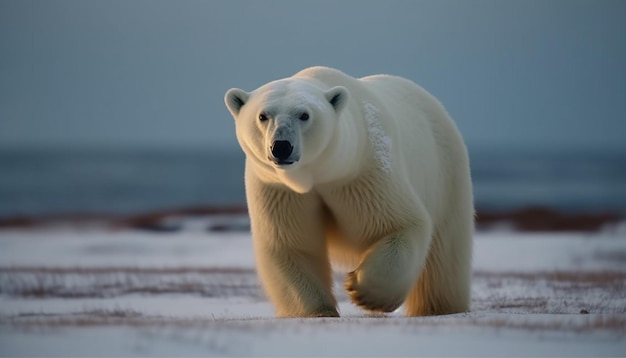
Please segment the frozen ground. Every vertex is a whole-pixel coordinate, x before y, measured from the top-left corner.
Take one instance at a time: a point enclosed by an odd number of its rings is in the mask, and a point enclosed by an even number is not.
[[[521,234],[506,232],[477,233],[476,237],[472,313],[437,317],[405,318],[399,312],[387,315],[369,315],[350,304],[341,288],[342,274],[337,272],[337,292],[342,317],[335,319],[275,319],[271,306],[263,296],[256,277],[249,233],[212,233],[190,229],[175,233],[157,233],[99,228],[50,227],[37,229],[0,231],[0,356],[434,356],[626,356],[626,237],[620,232],[609,234]]]

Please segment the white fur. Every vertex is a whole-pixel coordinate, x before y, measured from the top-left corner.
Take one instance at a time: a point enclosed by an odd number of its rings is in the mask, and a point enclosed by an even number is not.
[[[379,75],[356,79],[330,68],[314,67],[302,71],[292,77],[269,83],[250,93],[237,89],[228,90],[225,101],[236,122],[237,138],[246,155],[246,190],[258,271],[265,290],[280,316],[337,316],[336,302],[332,292],[331,263],[351,267],[345,286],[354,303],[368,310],[390,312],[404,304],[408,316],[462,312],[469,310],[473,217],[472,191],[467,151],[456,126],[438,101],[413,82],[395,76]],[[290,160],[296,158],[291,165],[274,164],[271,146],[276,140],[287,140],[294,145]],[[304,111],[310,115],[305,122],[297,118]],[[269,119],[260,122],[259,113],[269,113]]]

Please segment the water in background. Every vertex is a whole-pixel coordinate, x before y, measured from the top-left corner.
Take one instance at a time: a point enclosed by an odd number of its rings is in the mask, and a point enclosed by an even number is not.
[[[565,212],[587,213],[594,212],[605,212],[626,213],[626,152],[533,150],[520,151],[508,150],[474,150],[470,151],[476,208],[494,211],[516,209],[531,206],[542,206]]]
[[[102,213],[123,214],[194,206],[217,205],[235,205],[245,203],[243,175],[244,157],[240,151],[186,150],[35,150],[0,151],[0,217],[64,213],[98,214]]]
[[[245,205],[243,175],[244,157],[240,150],[199,150],[0,150],[0,217],[58,214],[62,213],[123,214],[195,206]],[[539,205],[561,210],[579,212],[612,211],[626,212],[626,153],[520,152],[496,150],[470,150],[476,205],[478,209],[505,210],[535,205]]]

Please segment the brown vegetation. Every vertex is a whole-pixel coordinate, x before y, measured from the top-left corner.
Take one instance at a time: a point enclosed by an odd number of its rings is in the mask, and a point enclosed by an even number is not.
[[[248,212],[246,206],[218,207],[211,207],[207,206],[175,209],[128,215],[108,215],[74,214],[27,217],[16,217],[0,219],[0,228],[27,228],[62,223],[78,226],[93,224],[104,224],[116,229],[130,228],[161,232],[176,231],[181,230],[180,225],[169,223],[167,219],[189,217],[212,217],[218,215],[244,215]],[[565,213],[542,207],[531,207],[517,210],[496,212],[477,209],[476,225],[479,230],[492,228],[501,224],[510,225],[515,231],[580,231],[591,232],[600,230],[611,224],[616,224],[626,219],[623,215],[619,215],[615,213]],[[248,225],[239,225],[227,222],[212,224],[207,230],[214,231],[234,231],[249,230]]]
[[[477,228],[482,229],[487,229],[501,223],[507,223],[511,225],[514,230],[521,231],[584,231],[589,232],[598,231],[608,224],[615,224],[625,219],[614,213],[563,213],[550,209],[539,207],[531,207],[523,209],[503,212],[496,212],[482,211],[478,210],[477,215]]]

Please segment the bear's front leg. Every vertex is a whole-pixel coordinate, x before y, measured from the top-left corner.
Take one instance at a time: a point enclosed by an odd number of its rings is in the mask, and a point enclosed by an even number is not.
[[[287,248],[269,247],[264,247],[255,243],[258,273],[266,293],[274,305],[277,317],[339,317],[334,298],[331,289],[331,275],[326,273],[323,261],[319,262],[321,258],[309,253]]]
[[[248,199],[252,228],[252,232],[258,273],[265,292],[275,307],[277,316],[282,317],[339,317],[335,299],[332,293],[332,276],[323,233],[323,226],[319,198],[313,194],[298,194],[285,188],[265,186],[257,182],[253,197]],[[247,190],[250,194],[251,185],[248,179]]]
[[[379,241],[365,253],[358,267],[353,271],[349,273],[345,283],[345,287],[353,303],[367,310],[381,312],[392,312],[401,306],[416,281],[420,271],[424,266],[428,251],[428,247],[431,239],[431,230],[429,222],[425,219],[420,225],[393,236]]]

